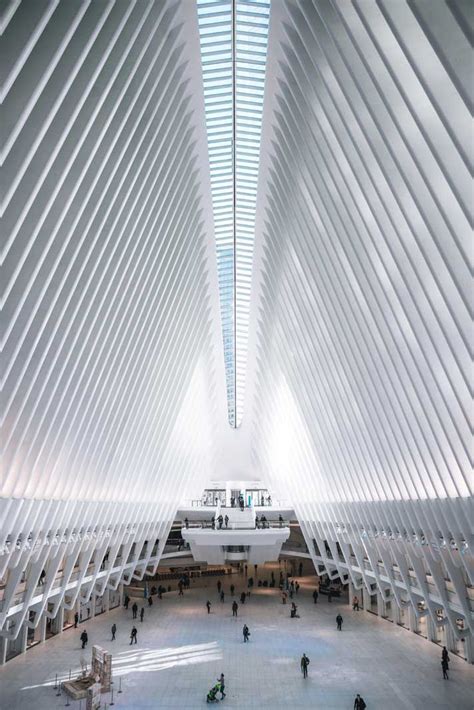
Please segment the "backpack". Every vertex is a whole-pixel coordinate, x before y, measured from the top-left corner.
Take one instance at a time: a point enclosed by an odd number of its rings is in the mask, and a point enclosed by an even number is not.
[[[365,710],[366,706],[367,707],[365,702],[361,697],[359,706],[360,710]]]

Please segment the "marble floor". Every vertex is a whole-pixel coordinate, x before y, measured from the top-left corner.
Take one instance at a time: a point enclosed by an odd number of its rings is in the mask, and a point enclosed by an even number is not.
[[[172,591],[146,611],[144,622],[137,621],[138,645],[129,646],[129,636],[132,623],[132,610],[117,609],[28,651],[0,668],[0,709],[5,710],[52,710],[65,707],[66,699],[53,689],[55,674],[64,679],[78,671],[82,659],[90,664],[91,647],[94,642],[113,650],[114,707],[127,709],[204,708],[206,692],[221,673],[225,672],[227,697],[223,702],[228,709],[265,708],[320,708],[326,710],[351,710],[356,692],[362,693],[369,710],[472,710],[474,706],[474,668],[456,657],[452,657],[449,682],[442,679],[440,648],[401,628],[365,612],[353,612],[347,605],[321,597],[317,606],[311,601],[312,578],[301,578],[302,587],[296,599],[301,617],[290,619],[289,607],[281,604],[278,590],[257,588],[244,606],[239,604],[239,617],[233,619],[228,585],[233,581],[239,594],[245,581],[235,575],[226,578],[224,604],[217,599],[216,579],[209,580],[208,587],[193,588],[182,597]],[[309,677],[304,681],[298,665],[303,651],[310,657]],[[81,651],[79,638],[83,626],[89,634],[89,648]],[[242,627],[245,622],[250,627],[251,639],[248,644],[243,644]],[[110,643],[110,626],[114,622],[118,625],[117,640]],[[340,611],[344,619],[342,632],[337,632],[335,618]],[[103,708],[109,710],[112,696],[103,695]],[[208,616],[205,603],[210,598],[213,612]],[[78,701],[70,707],[80,710]]]

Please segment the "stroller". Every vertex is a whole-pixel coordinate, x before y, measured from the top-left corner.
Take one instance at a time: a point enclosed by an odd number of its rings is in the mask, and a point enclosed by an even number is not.
[[[220,701],[219,700],[216,696],[220,689],[220,684],[218,683],[210,689],[207,695],[206,700],[207,703],[217,703]]]

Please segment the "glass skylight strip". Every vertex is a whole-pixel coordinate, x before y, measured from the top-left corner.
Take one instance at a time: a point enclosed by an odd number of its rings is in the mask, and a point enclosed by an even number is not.
[[[266,0],[197,0],[198,19],[201,42],[201,54],[215,232],[226,379],[229,424],[234,427],[241,423],[245,381],[250,293],[259,158],[270,3]],[[232,47],[234,23],[235,46]],[[235,77],[232,56],[235,55]]]

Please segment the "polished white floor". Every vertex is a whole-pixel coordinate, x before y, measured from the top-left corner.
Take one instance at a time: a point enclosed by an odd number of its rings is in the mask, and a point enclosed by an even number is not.
[[[439,648],[405,630],[365,612],[352,612],[348,606],[320,597],[320,603],[313,605],[311,597],[311,580],[306,578],[296,600],[301,614],[301,619],[289,619],[289,607],[281,605],[278,590],[256,589],[243,608],[240,604],[238,620],[232,617],[229,593],[223,605],[218,600],[215,579],[210,580],[208,589],[196,588],[179,598],[175,591],[146,611],[144,624],[138,623],[138,646],[128,645],[133,613],[118,609],[85,624],[89,637],[89,649],[81,652],[79,640],[81,629],[68,631],[14,659],[0,669],[0,709],[5,710],[50,710],[65,707],[66,697],[57,697],[53,688],[55,673],[64,678],[78,670],[82,658],[90,662],[90,645],[97,643],[113,650],[115,682],[114,707],[131,709],[204,708],[206,692],[222,671],[227,678],[227,696],[223,704],[228,708],[320,708],[326,710],[352,710],[355,693],[362,693],[369,710],[471,710],[474,706],[474,668],[453,656],[449,682],[442,679]],[[303,680],[298,662],[303,651],[310,657],[309,679]],[[251,628],[251,643],[243,644],[242,629],[244,621]],[[344,618],[343,632],[336,631],[335,618],[339,610]],[[109,629],[114,621],[118,627],[117,640],[111,644]],[[208,597],[213,603],[211,616],[207,614],[205,604]],[[232,576],[238,591],[242,590],[244,581]],[[109,706],[111,695],[103,696],[104,708]],[[117,695],[120,679],[123,692]]]

